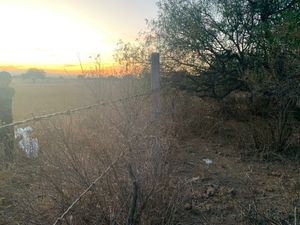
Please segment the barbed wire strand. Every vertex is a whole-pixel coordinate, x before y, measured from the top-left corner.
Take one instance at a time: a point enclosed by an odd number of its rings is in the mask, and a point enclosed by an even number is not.
[[[31,122],[43,120],[62,115],[67,115],[78,112],[91,109],[100,106],[112,104],[130,100],[135,98],[148,96],[154,93],[158,93],[163,89],[159,88],[157,89],[153,89],[149,91],[142,94],[139,94],[128,97],[118,99],[94,104],[86,106],[71,109],[59,112],[51,113],[36,117],[32,117],[32,118],[20,121],[18,121],[0,126],[0,130],[3,129],[20,125],[25,124]],[[56,225],[64,219],[65,217],[70,211],[81,199],[93,186],[103,178],[124,155],[124,151],[123,150],[119,156],[118,156],[116,160],[111,163],[100,176],[99,176],[80,194],[64,212],[58,217],[57,218],[53,224],[54,225]]]
[[[64,219],[65,217],[70,211],[81,199],[90,189],[108,173],[113,167],[124,155],[124,151],[122,151],[115,161],[112,162],[101,175],[96,178],[73,202],[55,221],[52,225],[56,225]],[[128,100],[139,97],[142,97],[150,95],[154,93],[159,93],[163,88],[159,88],[157,89],[153,89],[143,94],[135,95],[130,97],[122,98],[117,100],[105,102],[75,109],[74,108],[71,112],[79,111],[92,108],[100,105],[111,104]],[[51,117],[55,116],[55,114],[59,115],[62,115],[57,113],[56,113]],[[37,117],[34,119],[39,118],[39,119],[42,117]],[[0,131],[1,129],[3,127],[0,127]],[[63,113],[67,112],[65,111],[66,112],[61,112]],[[44,119],[44,117],[41,118]]]
[[[78,196],[62,214],[58,217],[57,218],[53,224],[53,225],[57,225],[58,223],[63,221],[65,217],[70,211],[81,199],[90,189],[106,175],[113,167],[124,155],[124,151],[122,151],[116,159],[103,171],[101,175],[96,178],[83,192]]]
[[[49,119],[53,117],[64,115],[68,115],[74,113],[91,109],[96,107],[101,106],[117,103],[130,100],[135,98],[144,97],[150,95],[156,91],[160,91],[153,89],[155,90],[151,90],[142,94],[139,94],[128,97],[122,98],[115,100],[114,100],[103,102],[98,103],[86,106],[70,109],[58,112],[52,113],[47,114],[35,117],[34,115],[32,118],[31,118],[24,120],[22,120],[3,125],[0,126],[0,130],[3,129],[20,125],[38,121],[43,120]]]

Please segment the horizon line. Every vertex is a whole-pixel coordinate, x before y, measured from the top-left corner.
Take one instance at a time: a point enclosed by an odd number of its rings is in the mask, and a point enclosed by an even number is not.
[[[72,64],[50,65],[0,65],[0,70],[10,72],[13,76],[17,76],[21,75],[29,69],[34,68],[43,70],[49,75],[53,75],[76,76],[80,75],[89,76],[98,76],[115,75],[138,74],[141,72],[141,68],[137,68],[128,70],[124,66],[113,63],[111,64],[103,64],[99,69],[96,64],[90,65],[83,64],[83,68],[79,63],[78,65]]]

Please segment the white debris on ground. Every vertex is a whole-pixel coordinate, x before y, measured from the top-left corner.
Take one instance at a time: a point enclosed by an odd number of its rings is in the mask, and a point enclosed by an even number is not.
[[[33,158],[37,157],[39,149],[38,140],[37,138],[32,138],[31,135],[33,130],[29,125],[28,127],[22,128],[17,128],[15,132],[15,137],[17,140],[21,140],[19,142],[19,147],[23,150],[27,157],[32,158]]]
[[[208,159],[203,159],[204,162],[208,165],[212,164],[214,162],[212,160]]]

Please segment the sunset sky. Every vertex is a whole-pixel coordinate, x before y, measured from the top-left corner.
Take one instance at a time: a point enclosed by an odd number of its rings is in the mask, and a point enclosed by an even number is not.
[[[48,70],[49,69],[61,71],[64,73],[71,72],[79,66],[79,57],[84,64],[90,61],[89,57],[101,54],[102,65],[111,66],[113,63],[113,52],[119,39],[128,41],[133,40],[137,37],[137,33],[146,27],[145,19],[155,18],[157,9],[155,2],[158,0],[0,0],[0,26],[1,30],[0,41],[0,70],[9,70],[13,73],[17,73],[21,70],[25,70],[30,67],[36,67]]]

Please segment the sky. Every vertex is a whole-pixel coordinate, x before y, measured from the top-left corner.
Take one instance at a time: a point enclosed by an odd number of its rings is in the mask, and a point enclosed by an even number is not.
[[[156,0],[0,0],[0,70],[9,70],[13,72],[21,71],[31,67],[35,67],[60,72],[62,71],[66,73],[73,70],[78,67],[81,61],[84,65],[100,53],[102,65],[113,65],[113,51],[116,47],[116,43],[121,39],[125,41],[134,41],[140,31],[146,28],[146,19],[150,19],[155,18],[157,11]]]

